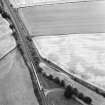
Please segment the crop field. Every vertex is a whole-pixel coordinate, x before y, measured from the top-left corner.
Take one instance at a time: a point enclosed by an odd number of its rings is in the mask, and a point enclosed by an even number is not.
[[[0,61],[0,105],[39,105],[36,98],[34,94],[33,88],[30,77],[27,67],[26,67],[22,58],[20,54],[17,50],[15,50],[10,53],[10,54]]]
[[[77,75],[77,76],[81,78],[105,89],[105,68],[104,60],[105,46],[105,35],[104,33],[102,34],[79,34],[75,35],[73,34],[65,36],[46,36],[41,37],[33,38],[33,40],[35,44],[39,50],[40,53],[43,57],[48,59],[55,63],[61,67],[68,72],[70,72]]]
[[[105,1],[95,1],[91,3],[91,2],[72,3],[59,4],[51,5],[31,6],[33,7],[20,8],[19,11],[18,9],[21,18],[26,26],[28,30],[29,31],[31,36],[46,36],[46,35],[50,36],[57,35],[73,34],[78,34],[95,33],[104,33],[105,31],[105,14],[103,11],[105,8]]]
[[[12,32],[9,27],[9,23],[4,19],[3,19],[0,14],[0,105],[34,105],[39,105],[33,91],[33,88],[30,77],[28,70],[28,69],[25,64],[22,58],[22,57],[15,47],[16,47],[16,43],[14,38],[11,36]]]
[[[7,21],[1,17],[1,14],[0,17],[0,58],[3,57],[3,56],[17,46],[16,45],[14,38],[11,36],[12,32],[9,28],[9,25]]]

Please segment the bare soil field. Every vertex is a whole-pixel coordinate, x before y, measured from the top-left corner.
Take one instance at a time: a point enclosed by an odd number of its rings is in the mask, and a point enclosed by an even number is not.
[[[93,3],[89,2],[71,3],[60,4],[50,5],[32,6],[33,7],[20,8],[19,11],[20,16],[26,26],[28,30],[32,36],[38,36],[42,35],[44,36],[49,35],[47,36],[54,35],[61,35],[75,33],[79,34],[94,33],[104,33],[105,31],[105,12],[102,11],[105,9],[105,1],[94,1]]]
[[[0,61],[0,105],[39,105],[37,100],[34,94],[32,83],[30,77],[28,70],[28,69],[25,64],[23,60],[21,55],[20,54],[17,50],[14,50],[14,51],[10,53],[10,54]]]
[[[62,68],[68,72],[70,72],[77,75],[78,77],[90,82],[96,85],[105,89],[105,68],[105,62],[104,64],[105,58],[104,60],[105,56],[105,35],[104,33],[102,34],[79,34],[75,35],[73,34],[65,36],[46,36],[41,37],[33,38],[33,40],[36,46],[39,50],[39,53],[44,57],[50,60],[61,67]]]

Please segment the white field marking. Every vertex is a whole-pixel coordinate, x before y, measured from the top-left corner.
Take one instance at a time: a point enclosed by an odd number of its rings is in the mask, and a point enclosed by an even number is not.
[[[59,91],[60,92],[65,90],[60,88],[55,88],[53,89],[44,89],[45,95],[46,97],[49,93]]]

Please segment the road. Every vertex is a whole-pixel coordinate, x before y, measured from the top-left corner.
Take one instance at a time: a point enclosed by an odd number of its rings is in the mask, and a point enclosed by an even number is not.
[[[105,14],[103,11],[105,8],[105,1],[103,0],[91,0],[91,2],[84,2],[68,3],[64,3],[64,4],[59,1],[60,3],[45,5],[44,4],[42,5],[33,6],[22,8],[19,9],[20,16],[21,16],[25,24],[31,35],[36,37],[37,36],[55,36],[59,35],[78,34],[100,33],[104,33],[105,31]],[[65,0],[61,0],[63,1]],[[72,0],[68,0],[70,1]],[[79,0],[81,1],[83,0]]]
[[[105,105],[105,94],[104,90],[101,89],[83,80],[77,77],[72,74],[65,71],[61,68],[59,67],[55,64],[49,61],[50,60],[43,59],[43,62],[45,62],[47,66],[48,66],[58,72],[59,72],[63,73],[69,77],[69,81],[68,79],[69,83],[69,84],[73,84],[73,87],[77,88],[78,90],[86,96],[89,96],[92,100],[93,105],[97,105],[102,104],[100,105]]]
[[[31,71],[29,71],[31,75],[31,77],[33,81],[32,81],[34,86],[32,87],[36,87],[34,89],[35,93],[36,91],[38,92],[38,96],[37,98],[40,104],[43,105],[47,105],[47,102],[44,95],[43,91],[41,91],[40,85],[36,71],[36,67],[35,66],[33,57],[31,56],[30,47],[29,49],[29,44],[33,44],[29,42],[30,43],[27,43],[26,36],[28,35],[28,31],[26,30],[19,17],[16,11],[16,10],[13,9],[9,1],[10,0],[5,0],[4,2],[3,0],[4,8],[5,10],[9,10],[7,12],[9,13],[13,24],[14,24],[18,37],[18,41],[17,43],[21,44],[21,47],[24,53],[25,53],[24,57],[25,55],[25,60],[26,58],[29,63],[31,69],[28,69]]]
[[[72,74],[67,72],[55,64],[50,61],[46,59],[42,59],[43,61],[44,63],[45,61],[45,65],[46,64],[51,68],[57,71],[58,72],[64,73],[65,74],[69,76],[70,78],[78,83],[79,83],[85,87],[89,88],[90,90],[94,91],[98,94],[103,96],[104,98],[105,96],[105,91],[93,85],[92,85],[85,81],[81,79],[80,79]],[[98,90],[98,91],[97,92],[97,90]]]
[[[36,95],[38,100],[40,104],[41,105],[48,105],[48,103],[44,93],[42,90],[42,88],[40,82],[41,78],[39,81],[39,77],[37,72],[36,61],[39,60],[39,61],[42,60],[42,59],[39,54],[37,49],[33,43],[32,41],[27,40],[27,38],[25,37],[30,36],[29,33],[26,28],[22,22],[22,21],[18,15],[18,13],[16,9],[12,8],[11,4],[10,4],[9,0],[5,0],[4,2],[3,0],[5,10],[7,10],[7,11],[10,15],[13,25],[14,24],[16,31],[16,32],[18,36],[17,44],[20,44],[23,52],[24,54],[24,59],[26,59],[26,62],[30,69],[29,68],[29,72],[30,72],[33,85],[35,94]],[[67,73],[62,70],[61,72],[64,72],[65,74]],[[33,54],[34,52],[34,57],[32,56]]]

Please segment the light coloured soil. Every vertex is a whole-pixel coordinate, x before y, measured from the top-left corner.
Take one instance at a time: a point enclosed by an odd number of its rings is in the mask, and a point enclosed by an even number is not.
[[[15,50],[7,56],[2,60],[0,62],[0,105],[39,105],[37,100],[34,94],[33,88],[29,73],[27,68],[22,58],[17,50]]]
[[[60,37],[58,36],[51,36],[53,37],[47,36],[45,38],[45,36],[37,38],[33,38],[33,40],[35,44],[39,50],[40,54],[44,57],[50,60],[58,65],[64,69],[68,72],[69,72],[73,73],[77,75],[81,78],[85,80],[93,83],[100,87],[105,88],[105,69],[105,62],[104,64],[105,58],[105,35],[104,33],[102,34],[79,34],[75,35],[73,34],[65,36]]]

